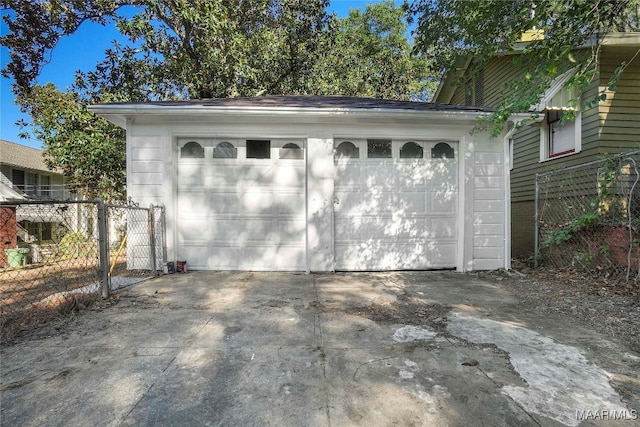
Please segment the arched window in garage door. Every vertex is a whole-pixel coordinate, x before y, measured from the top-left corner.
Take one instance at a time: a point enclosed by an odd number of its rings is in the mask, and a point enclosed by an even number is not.
[[[298,144],[292,143],[287,143],[281,147],[279,151],[279,159],[304,159],[304,152],[302,148]]]
[[[454,148],[445,142],[438,142],[431,150],[431,158],[444,158],[451,159],[455,158]]]
[[[234,145],[227,141],[222,141],[214,148],[213,153],[213,158],[237,158],[237,148],[234,147]]]
[[[345,141],[340,143],[336,149],[336,158],[355,158],[355,159],[359,158],[359,148],[353,143],[349,141]]]
[[[400,158],[423,158],[424,156],[423,148],[416,142],[411,141],[404,144],[400,149]]]
[[[204,148],[198,142],[194,141],[188,141],[180,150],[180,158],[205,158],[204,152]]]

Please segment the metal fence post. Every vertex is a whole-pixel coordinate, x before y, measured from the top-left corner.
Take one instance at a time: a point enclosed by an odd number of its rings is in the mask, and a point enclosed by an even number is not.
[[[166,221],[165,208],[163,204],[162,206],[160,206],[161,229],[162,237],[162,262],[163,264],[167,262],[167,252],[166,225]]]
[[[148,215],[148,219],[149,227],[148,225],[149,235],[150,253],[151,265],[151,269],[150,269],[154,276],[157,274],[156,259],[156,250],[155,227],[155,219],[154,206],[152,203],[149,208]]]
[[[103,298],[108,298],[110,289],[109,280],[109,264],[108,245],[107,208],[102,198],[98,198],[97,203],[97,213],[99,241],[99,250],[100,272],[101,292]]]
[[[534,267],[536,268],[538,267],[539,249],[539,184],[540,174],[536,173],[535,182],[535,203],[534,210],[535,208],[534,218],[534,222],[535,226],[534,231]]]

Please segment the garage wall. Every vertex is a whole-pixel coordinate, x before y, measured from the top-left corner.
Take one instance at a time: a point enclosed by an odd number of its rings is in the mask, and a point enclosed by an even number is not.
[[[425,127],[424,120],[396,123],[370,121],[364,122],[326,124],[317,122],[274,124],[273,118],[224,120],[217,123],[212,119],[189,122],[174,119],[174,123],[168,123],[166,118],[150,117],[137,117],[135,123],[130,121],[128,132],[127,157],[128,174],[127,193],[133,200],[146,207],[152,203],[166,206],[168,259],[176,259],[175,240],[176,161],[177,157],[176,141],[178,136],[221,136],[243,138],[304,138],[307,142],[307,270],[312,271],[334,271],[333,242],[334,225],[333,221],[334,177],[333,136],[348,137],[352,136],[382,138],[432,139],[443,138],[460,141],[460,216],[459,227],[461,248],[457,270],[491,269],[505,267],[505,217],[506,177],[504,165],[504,146],[501,138],[491,140],[478,134],[470,135],[474,122],[469,120],[463,125],[431,123]]]
[[[171,137],[166,133],[166,129],[161,126],[142,126],[130,126],[127,130],[127,196],[134,202],[146,208],[151,204],[168,207],[168,203],[173,200],[174,186],[174,168],[172,162],[172,150]],[[169,248],[174,248],[173,235],[174,213],[172,209],[165,210],[167,230],[167,244]],[[168,259],[175,259],[175,253],[169,250]],[[143,264],[148,265],[148,261],[140,260]]]
[[[505,267],[505,209],[507,201],[505,162],[504,158],[505,150],[503,138],[490,139],[482,135],[474,135],[475,143],[475,148],[472,160],[473,185],[472,190],[472,207],[473,211],[472,220],[472,258],[470,268],[474,270],[496,269]]]

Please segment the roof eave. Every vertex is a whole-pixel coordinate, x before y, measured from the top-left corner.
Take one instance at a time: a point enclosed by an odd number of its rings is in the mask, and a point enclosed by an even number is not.
[[[461,60],[459,65],[456,64],[454,69],[446,72],[444,76],[440,81],[433,98],[434,102],[450,103],[455,92],[456,86],[454,82],[460,78],[468,69],[472,61],[473,57],[471,54]]]
[[[332,118],[346,116],[361,118],[378,118],[409,119],[423,117],[427,117],[439,119],[470,120],[490,114],[490,111],[472,110],[424,110],[377,108],[324,108],[302,107],[271,107],[249,106],[209,106],[195,105],[173,106],[162,106],[143,104],[135,104],[117,105],[102,104],[88,106],[90,111],[103,117],[116,125],[126,128],[127,117],[140,116],[175,116],[184,115],[204,117],[213,115],[222,116],[285,116]]]

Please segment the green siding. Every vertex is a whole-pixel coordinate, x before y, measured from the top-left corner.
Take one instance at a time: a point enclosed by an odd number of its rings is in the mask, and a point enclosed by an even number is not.
[[[507,56],[497,57],[489,61],[485,69],[484,78],[484,102],[485,106],[496,106],[505,95],[505,90],[504,86],[505,82],[510,81],[522,75],[523,73],[521,68],[516,68],[512,62],[515,56],[509,55]]]
[[[487,64],[484,71],[483,88],[483,106],[496,106],[505,94],[504,82],[514,79],[522,74],[521,69],[517,68],[512,64],[513,56],[507,55],[508,56],[497,57],[490,60]],[[462,85],[456,88],[450,102],[451,104],[462,105],[465,103],[465,87]],[[438,98],[434,101],[438,102]]]
[[[617,83],[617,92],[607,91],[607,99],[599,104],[599,135],[601,153],[616,153],[640,149],[640,61],[637,59],[630,63],[621,75],[620,79]],[[636,49],[605,47],[601,56],[600,91],[607,90],[609,78],[622,61],[628,61],[636,51]]]
[[[535,174],[572,166],[595,160],[603,153],[615,154],[640,149],[640,58],[636,58],[625,70],[617,84],[617,92],[607,92],[607,100],[601,102],[595,107],[581,113],[581,129],[582,147],[580,153],[546,161],[540,163],[540,124],[533,124],[522,129],[514,135],[514,166],[511,174],[512,220],[512,233],[513,255],[518,256],[525,255],[533,250],[533,218],[535,194]],[[491,59],[484,69],[484,105],[489,106],[496,106],[504,94],[504,83],[521,75],[521,70],[513,66],[511,55]],[[637,50],[639,46],[603,46],[600,58],[600,72],[590,86],[583,91],[581,98],[583,102],[597,96],[606,89],[610,78],[623,61],[629,62]],[[451,100],[451,104],[465,104],[464,87],[457,87]]]
[[[515,134],[514,157],[514,166],[511,176],[511,189],[512,201],[517,202],[531,201],[535,199],[535,174],[596,160],[602,153],[618,153],[640,149],[640,61],[635,61],[626,69],[617,85],[617,93],[609,93],[608,99],[597,106],[582,112],[581,125],[582,148],[580,153],[556,159],[540,162],[540,146],[539,125],[533,125]],[[631,51],[616,49],[605,50],[601,58],[601,71],[598,77],[582,94],[583,101],[594,97],[607,88],[609,79],[615,70]]]

